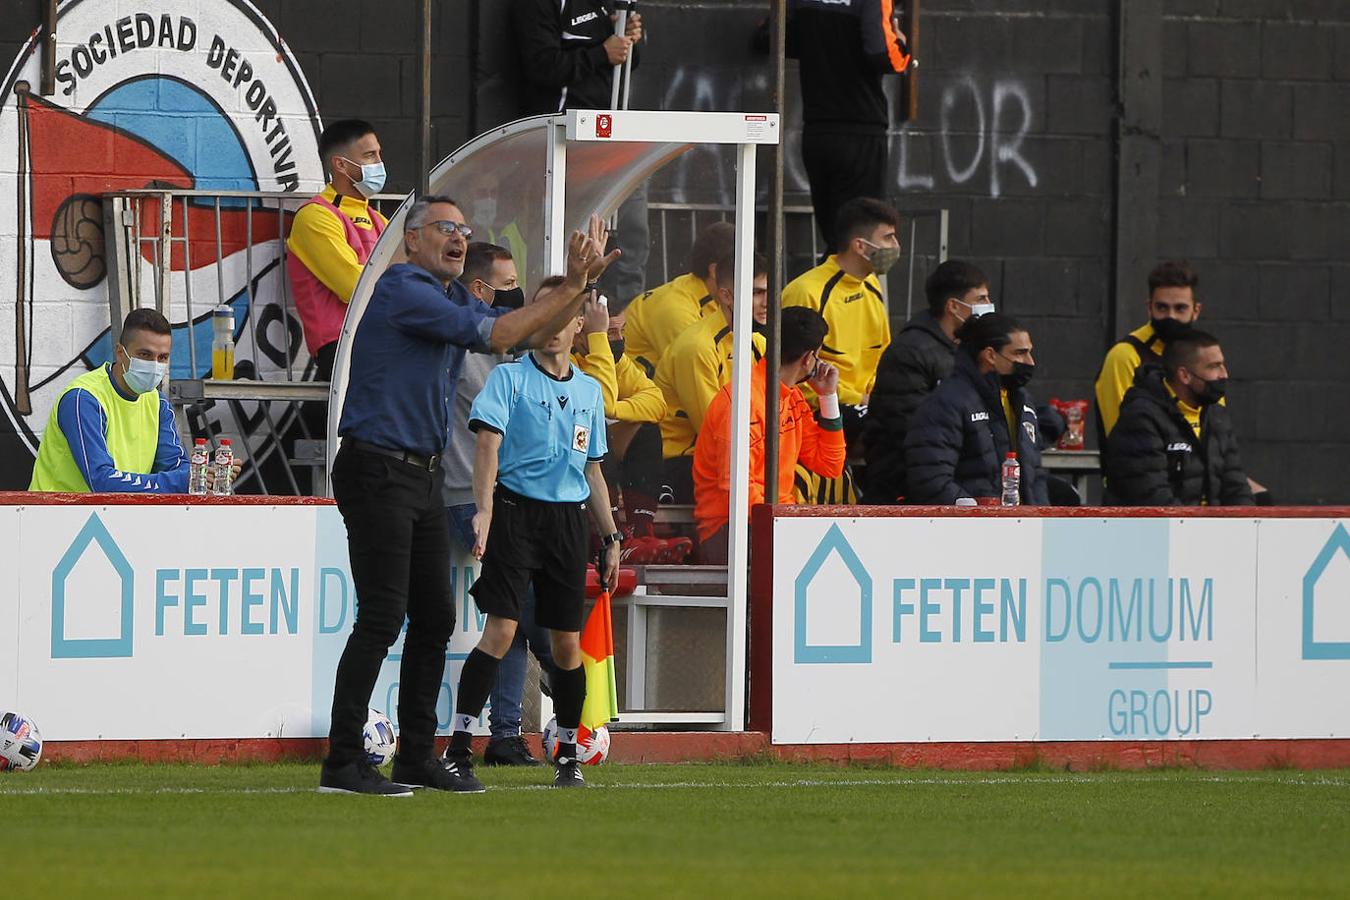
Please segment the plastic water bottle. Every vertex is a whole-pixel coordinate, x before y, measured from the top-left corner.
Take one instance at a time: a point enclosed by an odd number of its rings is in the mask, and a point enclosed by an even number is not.
[[[1001,481],[1002,485],[1001,506],[1020,506],[1020,465],[1014,453],[1008,452],[1001,468]]]
[[[232,309],[224,304],[214,309],[213,318],[212,369],[212,380],[232,380],[234,376],[234,360],[235,346],[233,338],[234,322]]]
[[[222,439],[214,457],[214,480],[211,493],[218,496],[228,496],[232,494],[233,456],[231,445],[229,439]]]
[[[192,495],[206,495],[208,491],[208,481],[207,474],[210,461],[208,449],[204,438],[197,438],[195,442],[189,458],[189,470],[188,493]]]

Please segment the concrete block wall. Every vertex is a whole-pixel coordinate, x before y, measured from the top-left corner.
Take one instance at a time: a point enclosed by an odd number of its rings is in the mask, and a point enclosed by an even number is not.
[[[1343,348],[1350,335],[1350,5],[1340,0],[1162,0],[1162,101],[1157,242],[1160,256],[1188,256],[1201,271],[1205,323],[1223,339],[1234,377],[1232,405],[1249,470],[1287,502],[1350,502],[1350,470],[1337,464],[1350,452],[1350,372]],[[920,117],[892,130],[892,195],[902,209],[950,209],[952,255],[971,258],[987,270],[998,304],[1030,326],[1042,369],[1034,387],[1039,396],[1086,397],[1108,342],[1144,321],[1145,284],[1118,303],[1114,293],[1118,3],[1113,0],[945,0],[925,3]],[[413,187],[417,155],[417,4],[408,0],[254,0],[298,57],[326,121],[360,115],[379,126],[394,190]],[[767,3],[742,0],[644,0],[649,41],[635,85],[634,107],[756,111],[768,108],[768,61],[750,53],[751,32],[767,13]],[[471,135],[488,113],[476,108],[475,87],[510,46],[475,33],[507,0],[436,0],[433,71],[433,153],[438,159]],[[725,201],[735,181],[726,159],[704,152],[691,154],[653,191],[656,199]],[[40,0],[10,0],[16,9],[0,20],[0,60],[11,60],[40,19]],[[793,203],[807,200],[794,126],[800,121],[795,67],[789,67],[787,179]],[[0,471],[13,469],[0,446]]]

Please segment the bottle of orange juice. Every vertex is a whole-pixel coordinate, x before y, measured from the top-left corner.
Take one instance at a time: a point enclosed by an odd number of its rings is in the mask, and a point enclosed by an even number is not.
[[[221,305],[216,308],[213,315],[212,378],[216,380],[234,380],[234,343],[233,336],[234,326],[233,311],[229,306]]]

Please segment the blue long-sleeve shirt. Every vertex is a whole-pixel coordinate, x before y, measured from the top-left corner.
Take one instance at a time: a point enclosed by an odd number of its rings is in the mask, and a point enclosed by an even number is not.
[[[160,397],[159,434],[155,458],[151,473],[134,473],[121,471],[116,467],[106,445],[107,417],[102,406],[89,391],[77,388],[66,392],[58,402],[57,423],[70,447],[76,465],[93,492],[186,493],[188,482],[188,457],[178,437],[172,409],[166,398]],[[122,393],[113,380],[114,389],[129,401],[137,399]]]
[[[504,311],[492,309],[477,301],[460,282],[452,282],[448,290],[430,273],[415,264],[404,263],[390,267],[378,281],[353,340],[345,400],[338,434],[388,448],[430,456],[442,453],[449,444],[451,405],[466,349],[486,351],[494,320]]]

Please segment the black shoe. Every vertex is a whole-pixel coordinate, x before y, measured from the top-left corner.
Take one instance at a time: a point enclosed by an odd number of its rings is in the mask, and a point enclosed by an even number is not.
[[[585,788],[585,782],[580,770],[580,764],[575,758],[561,757],[556,760],[555,778],[553,786],[559,788]]]
[[[406,759],[396,755],[391,773],[393,781],[412,787],[451,792],[475,793],[484,791],[483,786],[475,780],[471,779],[471,784],[448,772],[441,759],[431,756],[420,759]]]
[[[483,793],[487,788],[474,776],[471,754],[467,752],[456,752],[447,748],[445,755],[438,761],[441,768],[440,784],[432,785],[436,789],[464,793]]]
[[[484,764],[488,766],[524,766],[531,767],[543,765],[541,761],[531,755],[523,737],[519,736],[490,740],[484,752]]]
[[[376,769],[364,761],[358,761],[334,767],[326,763],[322,766],[320,785],[317,790],[321,793],[363,794],[393,797],[409,797],[413,795],[412,789],[402,784],[395,784],[385,777]]]

